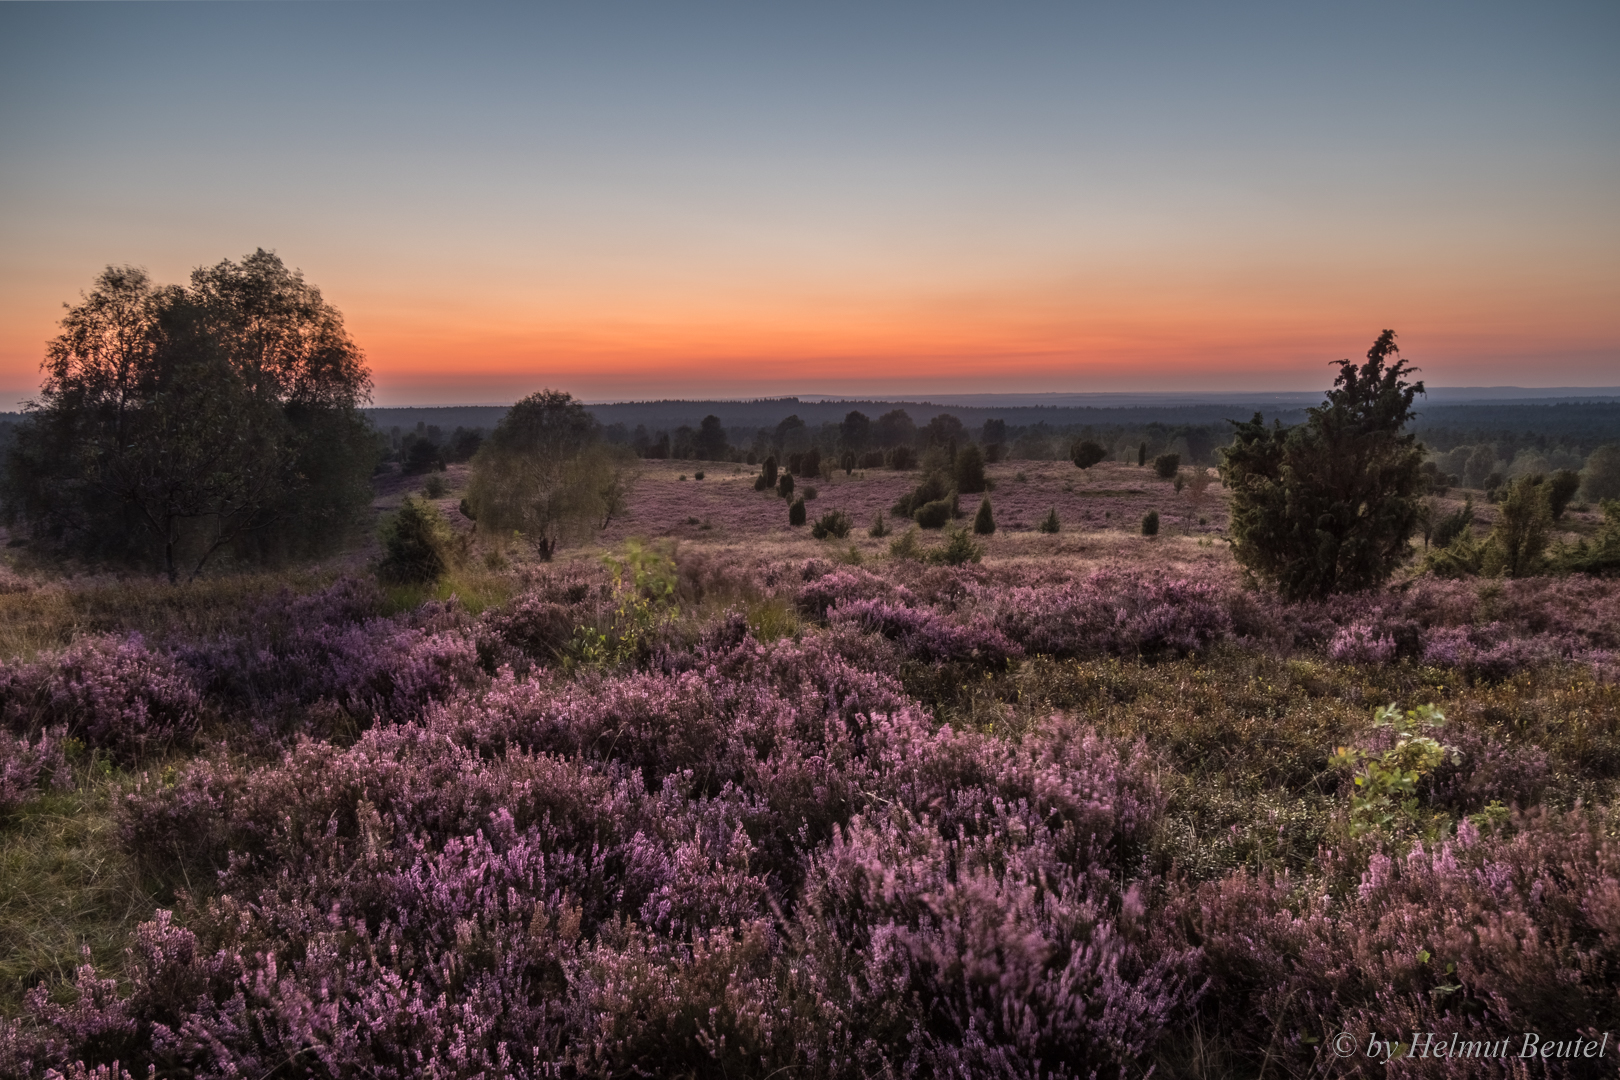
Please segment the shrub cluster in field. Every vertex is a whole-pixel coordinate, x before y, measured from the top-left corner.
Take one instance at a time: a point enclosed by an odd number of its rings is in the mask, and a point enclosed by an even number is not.
[[[40,986],[0,1028],[0,1076],[100,1065],[140,1074],[264,1075],[292,1061],[313,1075],[1131,1075],[1184,1062],[1187,1030],[1202,1028],[1222,1071],[1309,1073],[1334,1032],[1613,1030],[1620,850],[1607,815],[1620,765],[1620,702],[1610,681],[1620,638],[1620,584],[1598,580],[1420,583],[1406,590],[1291,604],[1229,584],[1110,566],[887,563],[881,573],[825,561],[769,566],[631,545],[603,564],[546,568],[509,602],[474,616],[451,602],[389,616],[377,587],[355,582],[266,603],[227,635],[162,643],[109,635],[0,667],[0,816],[71,780],[79,744],[130,768],[118,818],[126,846],[157,875],[194,883],[141,927],[120,970],[81,967],[72,986]],[[1375,701],[1435,692],[1465,694],[1443,726],[1435,712],[1369,714]],[[804,631],[771,639],[751,628],[784,604]]]

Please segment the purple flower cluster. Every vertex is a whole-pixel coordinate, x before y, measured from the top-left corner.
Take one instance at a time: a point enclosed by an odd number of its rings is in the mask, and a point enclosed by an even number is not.
[[[849,665],[826,634],[802,643],[743,641],[704,652],[689,671],[520,680],[508,672],[402,723],[374,726],[347,748],[306,740],[261,767],[212,756],[142,783],[123,808],[126,842],[149,859],[172,860],[177,846],[218,882],[212,898],[144,925],[132,950],[127,994],[87,968],[72,1006],[31,997],[26,1016],[8,1028],[11,1062],[115,1061],[172,1072],[260,1075],[291,1059],[324,1075],[610,1075],[678,1071],[768,1072],[789,1066],[814,1074],[978,1075],[984,1069],[1062,1076],[1121,1070],[1152,1046],[1197,993],[1197,949],[1152,929],[1154,882],[1135,869],[1166,804],[1142,754],[1057,718],[1020,743],[936,726],[888,679]]]
[[[44,655],[33,661],[0,666],[0,718],[14,732],[32,732],[59,726],[91,747],[104,749],[123,761],[137,760],[147,751],[187,739],[200,723],[202,698],[186,671],[165,654],[149,650],[140,635],[87,637],[58,653]]]
[[[42,789],[48,786],[61,789],[71,787],[72,777],[65,755],[66,728],[59,726],[38,732],[34,736],[24,735],[14,736],[0,730],[0,819],[33,800]]]
[[[1238,875],[1206,885],[1171,904],[1205,950],[1211,983],[1205,1006],[1251,1053],[1275,1062],[1283,1072],[1302,1075],[1320,1067],[1322,1040],[1346,1030],[1364,1047],[1373,1033],[1455,1030],[1478,1040],[1516,1032],[1560,1032],[1594,1038],[1620,1024],[1612,977],[1620,953],[1620,842],[1589,815],[1538,811],[1516,817],[1514,830],[1485,837],[1465,818],[1453,838],[1399,857],[1375,853],[1359,880],[1336,892],[1317,881]],[[1485,1076],[1481,1061],[1430,1061],[1414,1063],[1424,1076]]]

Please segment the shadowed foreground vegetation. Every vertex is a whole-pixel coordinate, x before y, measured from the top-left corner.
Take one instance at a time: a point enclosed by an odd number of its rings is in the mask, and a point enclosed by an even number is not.
[[[27,1076],[77,1063],[159,1075],[1010,1076],[1511,1075],[1514,1061],[1335,1057],[1333,1036],[1505,1038],[1596,1038],[1620,1026],[1612,973],[1619,962],[1620,583],[1597,579],[1400,580],[1393,589],[1291,605],[1243,587],[1230,558],[1192,537],[1000,532],[960,566],[887,555],[887,538],[618,545],[608,555],[533,567],[475,537],[444,581],[388,590],[358,577],[218,578],[189,586],[30,584],[2,596],[8,657],[0,667],[1,1075]],[[1373,720],[1385,703],[1436,708],[1445,724]],[[1609,1061],[1537,1060],[1547,1075],[1609,1075]]]

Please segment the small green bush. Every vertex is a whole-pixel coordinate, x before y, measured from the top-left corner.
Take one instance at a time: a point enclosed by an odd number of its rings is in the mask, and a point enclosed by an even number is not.
[[[974,521],[973,530],[976,535],[992,535],[996,529],[990,501],[987,497],[982,500]]]
[[[917,467],[917,456],[914,450],[908,446],[897,446],[885,452],[885,462],[890,470],[901,471],[913,469]]]
[[[1180,455],[1176,453],[1168,453],[1157,456],[1154,460],[1155,473],[1160,479],[1171,480],[1177,477],[1180,467]]]
[[[696,471],[694,474],[694,479],[697,481],[702,481],[705,477],[705,473],[702,471]]]
[[[1552,516],[1555,521],[1560,519],[1579,490],[1581,483],[1581,475],[1571,470],[1566,469],[1556,471],[1549,477],[1547,495]]]
[[[434,499],[442,498],[449,493],[449,486],[444,476],[436,473],[428,476],[423,485],[423,493],[427,498]]]
[[[1138,467],[1145,466],[1147,458],[1147,444],[1144,442],[1139,445],[1138,456]]]
[[[807,501],[816,499],[819,493],[817,488],[812,485],[805,485],[802,491],[801,497]]]
[[[885,520],[885,515],[880,511],[876,514],[873,525],[868,530],[869,537],[878,538],[882,538],[888,535],[891,531],[887,526]]]
[[[1150,511],[1142,518],[1142,535],[1148,537],[1156,536],[1159,531],[1159,515],[1157,511]]]
[[[794,482],[793,475],[789,472],[784,471],[780,475],[776,485],[776,489],[779,496],[785,499],[791,499],[794,491]]]
[[[984,470],[985,464],[982,453],[977,445],[970,443],[957,450],[953,464],[953,478],[958,491],[969,494],[983,492],[988,488]]]
[[[1104,460],[1108,455],[1107,450],[1099,444],[1090,440],[1083,440],[1075,442],[1071,448],[1071,459],[1078,468],[1087,469]]]
[[[916,560],[922,558],[922,551],[919,540],[919,531],[914,525],[891,542],[889,552],[891,556],[896,558]]]
[[[1474,511],[1471,495],[1465,499],[1463,507],[1443,517],[1434,527],[1431,540],[1434,547],[1442,549],[1448,547],[1459,537],[1468,532],[1474,520]]]
[[[792,501],[789,511],[789,520],[790,526],[801,526],[805,524],[807,519],[807,513],[803,499],[799,498]]]
[[[383,530],[384,556],[377,568],[378,578],[386,584],[422,584],[436,582],[449,568],[454,542],[453,533],[437,509],[427,502],[414,496],[407,496],[400,508]]]
[[[929,502],[916,509],[912,515],[917,524],[923,528],[934,529],[943,528],[953,517],[953,505],[951,499],[947,498]]]
[[[956,566],[970,562],[977,563],[982,559],[983,550],[981,546],[973,542],[965,529],[953,528],[947,531],[947,541],[943,546],[927,553],[926,562]]]
[[[851,531],[852,523],[848,515],[842,510],[835,510],[824,513],[812,527],[812,535],[817,539],[825,539],[830,537],[838,539],[845,539]]]
[[[1059,519],[1054,506],[1049,512],[1046,518],[1042,520],[1038,527],[1038,531],[1049,534],[1055,534],[1059,532],[1061,527]]]

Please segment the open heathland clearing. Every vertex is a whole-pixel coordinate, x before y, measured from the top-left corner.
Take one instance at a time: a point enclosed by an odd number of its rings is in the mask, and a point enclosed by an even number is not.
[[[740,463],[648,460],[607,528],[544,563],[522,537],[468,519],[468,466],[451,463],[426,492],[446,570],[433,580],[377,582],[378,542],[292,572],[206,575],[191,583],[6,569],[0,590],[0,1075],[145,1076],[1026,1076],[1613,1075],[1613,1057],[1516,1058],[1369,1055],[1375,1041],[1521,1045],[1526,1032],[1579,1047],[1620,1030],[1620,581],[1599,576],[1441,577],[1418,571],[1421,544],[1388,587],[1290,604],[1248,582],[1230,553],[1228,497],[1205,470],[1159,478],[1151,464],[999,461],[941,530],[917,529],[890,510],[919,483],[915,471],[851,468],[798,480],[807,524],[790,525],[790,502]],[[375,477],[375,513],[396,513],[425,481],[396,473]],[[1596,535],[1602,513],[1577,506],[1552,525],[1552,543]],[[1476,540],[1502,512],[1474,491]],[[1465,505],[1454,489],[1432,508],[1447,515]]]

